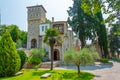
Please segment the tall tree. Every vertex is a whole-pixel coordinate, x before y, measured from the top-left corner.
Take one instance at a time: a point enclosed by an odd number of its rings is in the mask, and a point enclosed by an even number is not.
[[[21,31],[21,38],[20,38],[22,42],[22,47],[26,47],[27,41],[27,32],[25,31]]]
[[[111,28],[109,36],[109,41],[110,43],[109,44],[110,50],[112,54],[112,57],[115,57],[115,52],[119,52],[120,46],[120,34],[118,33],[120,30],[120,24],[116,24],[118,25],[113,25],[115,26]],[[118,53],[118,55],[119,55],[119,54]]]
[[[93,31],[95,30],[92,30],[94,26],[92,25],[94,25],[93,22],[92,17],[85,13],[83,9],[81,8],[82,4],[82,0],[73,0],[73,2],[74,2],[72,7],[69,7],[68,14],[69,15],[68,22],[72,27],[72,29],[78,36],[81,42],[81,47],[83,48],[85,45],[85,40],[89,38],[92,38],[94,33]]]
[[[12,38],[14,42],[17,42],[18,38],[19,40],[21,36],[20,34],[20,30],[17,25],[9,25],[8,27]]]
[[[100,26],[99,24],[97,32],[98,37],[98,41],[101,49],[101,51],[104,51],[102,53],[103,57],[108,57],[108,52],[109,54],[108,49],[108,45],[107,34],[106,30],[107,31],[105,26],[106,25],[101,23],[104,21],[103,18],[101,11],[100,12],[96,14],[96,15],[100,22]]]
[[[115,16],[114,18],[120,19],[120,12],[119,14],[120,10],[120,0],[105,0],[106,2],[107,4],[108,2],[107,11],[112,14]],[[110,12],[115,12],[113,13]]]
[[[2,36],[6,30],[7,28],[7,26],[5,25],[0,25],[0,36]]]
[[[16,50],[16,48],[12,39],[8,31],[6,31],[3,35],[0,41],[0,77],[8,76],[12,76],[14,74],[18,71],[19,71],[21,61],[19,55]]]
[[[107,57],[108,55],[108,44],[107,35],[106,28],[104,22],[103,15],[101,9],[102,11],[103,2],[100,0],[83,0],[82,7],[82,8],[84,11],[86,13],[92,16],[92,17],[94,21],[94,25],[97,27],[94,27],[94,29],[97,34],[96,34],[98,37],[98,41],[101,51],[101,55],[103,55],[103,57]]]
[[[18,26],[16,25],[0,25],[0,36],[2,36],[5,31],[8,30],[10,33],[13,40],[16,44],[16,46],[17,48],[22,47],[26,47],[27,41],[27,32],[20,30]]]
[[[55,43],[57,42],[61,42],[60,32],[56,29],[54,28],[49,28],[51,29],[47,29],[46,32],[45,36],[44,37],[44,42],[49,45],[50,45],[51,51],[51,70],[53,70],[53,62],[54,56],[53,52]]]

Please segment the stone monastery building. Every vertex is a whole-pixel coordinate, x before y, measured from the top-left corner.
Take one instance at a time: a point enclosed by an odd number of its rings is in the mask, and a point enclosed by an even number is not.
[[[54,19],[51,24],[45,23],[46,21],[46,12],[47,12],[43,6],[41,5],[35,5],[37,6],[33,6],[27,7],[28,11],[27,12],[28,18],[27,16],[28,24],[28,29],[27,44],[27,49],[37,48],[41,48],[41,47],[45,49],[48,53],[48,56],[49,60],[51,55],[49,54],[51,53],[50,51],[50,47],[43,42],[46,29],[51,28],[55,28],[59,30],[60,30],[61,36],[61,37],[63,41],[62,43],[57,43],[54,48],[54,60],[58,60],[62,61],[62,56],[63,56],[65,51],[70,47],[73,47],[73,32],[70,30],[68,30],[69,27],[67,22],[65,21],[60,21],[54,22]]]

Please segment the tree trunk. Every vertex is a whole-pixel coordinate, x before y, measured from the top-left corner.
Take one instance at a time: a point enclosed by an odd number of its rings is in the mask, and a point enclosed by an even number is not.
[[[77,65],[78,71],[78,76],[80,73],[80,65]]]
[[[100,47],[102,58],[105,58],[104,51],[103,52],[103,47],[101,45]]]
[[[119,52],[117,52],[117,56],[119,59]]]
[[[51,70],[53,70],[53,61],[54,57],[53,52],[53,45],[49,46],[51,47]]]
[[[82,49],[85,45],[85,39],[84,41],[83,37],[78,38],[80,39],[81,43],[81,47]]]
[[[49,39],[49,40],[51,51],[51,70],[53,70],[53,62],[54,58],[53,49],[55,42],[56,42],[54,38],[53,38]]]

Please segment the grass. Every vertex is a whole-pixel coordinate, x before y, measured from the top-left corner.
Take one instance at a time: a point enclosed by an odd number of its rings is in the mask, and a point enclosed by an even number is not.
[[[105,58],[101,58],[100,61],[101,62],[105,64],[108,64],[113,65],[113,63],[108,60],[110,59]]]
[[[76,70],[51,70],[53,71],[49,70],[36,70],[38,71],[34,70],[22,70],[23,72],[23,74],[18,76],[8,77],[0,78],[0,80],[90,80],[95,76],[93,74],[86,72],[82,72],[80,73],[82,74],[78,75]],[[45,73],[51,73],[51,76],[47,78],[41,78],[39,77]]]

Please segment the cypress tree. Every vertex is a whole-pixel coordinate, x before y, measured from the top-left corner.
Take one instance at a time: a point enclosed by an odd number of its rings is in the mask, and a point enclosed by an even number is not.
[[[3,35],[0,42],[0,77],[9,76],[13,75],[14,74],[18,71],[19,71],[20,65],[20,61],[21,61],[18,53],[17,53],[15,45],[9,33],[9,32],[6,31]]]

